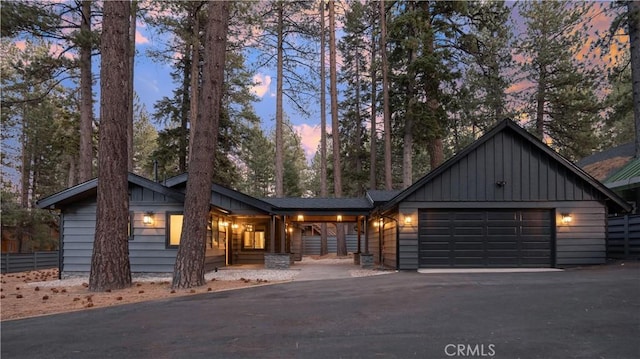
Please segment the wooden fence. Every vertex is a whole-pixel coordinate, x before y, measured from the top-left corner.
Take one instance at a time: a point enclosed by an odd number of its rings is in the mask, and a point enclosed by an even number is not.
[[[320,255],[321,240],[321,236],[302,236],[302,255]],[[357,234],[346,234],[347,251],[352,253],[358,251]],[[337,253],[337,242],[336,237],[332,236],[327,237],[328,253]],[[362,241],[361,245],[364,246],[364,236],[362,236],[361,241]]]
[[[59,258],[58,251],[47,251],[45,252],[21,253],[2,253],[0,256],[0,269],[1,273],[10,273],[42,269],[53,268],[57,268],[59,264]]]
[[[640,259],[640,214],[628,215],[608,218],[607,253],[607,257],[613,259]]]

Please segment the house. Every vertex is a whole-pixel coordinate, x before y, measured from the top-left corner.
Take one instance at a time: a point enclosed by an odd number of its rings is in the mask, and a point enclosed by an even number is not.
[[[577,162],[576,164],[623,198],[634,206],[633,213],[639,214],[637,203],[640,203],[640,159],[634,158],[635,154],[635,143],[632,142],[611,148],[584,158]]]
[[[566,159],[512,121],[506,120],[497,125],[478,140],[387,202],[374,209],[368,223],[369,247],[378,263],[404,270],[438,267],[557,267],[604,263],[606,258],[605,241],[608,214],[629,211],[631,206],[611,190]]]
[[[349,250],[373,258],[376,263],[392,268],[407,270],[434,267],[556,267],[603,263],[605,258],[606,219],[608,214],[629,211],[631,206],[611,190],[554,151],[513,122],[506,119],[457,155],[403,191],[369,191],[364,198],[277,198],[259,199],[216,184],[211,186],[210,225],[207,237],[206,269],[237,264],[264,264],[268,268],[288,267],[292,260],[300,260],[305,251],[309,225],[317,223],[350,224],[352,241]],[[174,177],[160,183],[129,173],[130,215],[129,247],[132,272],[172,272],[181,230],[187,174]],[[59,211],[61,224],[60,268],[64,274],[89,271],[95,230],[97,178],[40,200],[38,206]]]

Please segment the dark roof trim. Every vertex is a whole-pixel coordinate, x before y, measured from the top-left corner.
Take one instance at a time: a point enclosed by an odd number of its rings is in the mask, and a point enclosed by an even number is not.
[[[212,184],[212,191],[217,192],[221,194],[236,200],[247,204],[253,207],[261,210],[268,213],[273,213],[273,208],[269,203],[235,190],[216,184]]]
[[[372,208],[371,203],[365,198],[293,198],[289,197],[287,198],[265,198],[264,201],[272,205],[278,213],[290,215],[293,214],[316,214],[318,215],[325,214],[329,215],[338,213],[348,215],[348,214],[357,215],[368,215]]]
[[[507,129],[511,130],[523,137],[536,147],[562,164],[576,175],[584,180],[600,192],[606,197],[612,200],[618,207],[627,212],[632,210],[632,206],[610,189],[605,186],[580,168],[559,154],[530,133],[511,120],[506,119],[499,123],[473,143],[410,186],[388,202],[378,208],[379,212],[384,213],[395,207],[410,195],[436,177],[447,170],[465,156],[479,148],[480,146],[499,133]]]
[[[86,194],[90,191],[97,190],[98,178],[95,178],[77,185],[37,201],[36,205],[40,208],[49,208],[68,201]],[[147,179],[132,173],[128,173],[128,182],[151,190],[175,199],[179,201],[184,201],[184,194],[178,191],[166,187],[159,183]]]
[[[236,200],[247,204],[255,208],[271,214],[274,211],[271,205],[266,202],[243,193],[214,183],[212,186],[212,192],[216,192]],[[186,183],[188,179],[188,172],[186,172],[169,178],[164,181],[164,185],[168,187],[175,187]],[[212,200],[210,204],[214,205]]]

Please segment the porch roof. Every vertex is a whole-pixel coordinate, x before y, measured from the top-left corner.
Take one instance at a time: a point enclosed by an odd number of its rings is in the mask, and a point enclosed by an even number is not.
[[[264,198],[263,200],[273,206],[275,212],[288,215],[298,214],[317,215],[337,214],[354,215],[367,215],[373,207],[371,202],[364,198]]]

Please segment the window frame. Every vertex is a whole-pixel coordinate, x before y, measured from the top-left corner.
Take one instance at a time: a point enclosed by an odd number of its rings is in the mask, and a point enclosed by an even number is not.
[[[177,215],[181,215],[183,219],[183,223],[184,221],[184,211],[167,211],[166,214],[166,220],[165,241],[165,245],[167,249],[176,249],[180,246],[179,242],[177,245],[172,245],[171,242],[171,216]]]

